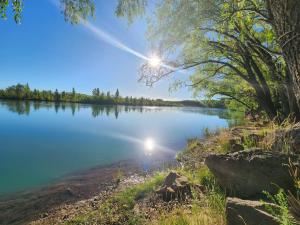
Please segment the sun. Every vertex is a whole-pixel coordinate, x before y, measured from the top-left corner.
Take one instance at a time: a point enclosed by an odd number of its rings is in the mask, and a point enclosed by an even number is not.
[[[156,55],[154,55],[150,57],[148,61],[150,66],[153,67],[158,67],[161,63],[161,59]]]
[[[153,151],[154,147],[155,147],[155,143],[153,139],[151,138],[147,138],[144,143],[144,145],[147,151]]]

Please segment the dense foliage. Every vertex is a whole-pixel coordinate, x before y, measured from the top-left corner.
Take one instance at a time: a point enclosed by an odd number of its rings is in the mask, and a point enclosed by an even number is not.
[[[160,99],[154,99],[130,97],[122,97],[118,89],[116,90],[115,94],[111,94],[109,91],[105,93],[98,88],[93,89],[92,95],[77,93],[74,88],[69,92],[64,91],[60,92],[56,89],[54,92],[50,90],[42,90],[42,91],[35,89],[31,90],[28,84],[25,85],[17,84],[2,90],[0,89],[0,99],[26,100],[47,101],[55,102],[88,103],[92,104],[113,105],[124,105],[157,106],[204,106],[221,108],[225,106],[222,101],[205,101],[201,102],[195,101],[168,101]]]
[[[297,120],[300,120],[299,102],[295,79],[297,75],[297,67],[292,70],[286,55],[287,49],[283,47],[278,35],[277,28],[273,21],[279,17],[287,17],[288,12],[275,7],[270,7],[269,1],[261,0],[222,0],[193,0],[189,1],[181,0],[173,0],[169,1],[156,1],[156,7],[148,7],[150,11],[154,9],[155,18],[150,18],[148,35],[152,44],[163,59],[163,64],[171,67],[155,69],[146,63],[141,70],[141,80],[150,85],[178,70],[192,69],[189,81],[183,80],[175,82],[177,86],[189,86],[197,94],[204,94],[208,97],[223,96],[228,99],[227,104],[233,108],[240,108],[253,113],[265,114],[269,119],[276,119],[280,121],[288,117],[293,117]],[[135,6],[124,4],[129,0],[121,0],[116,13],[120,16],[128,16],[130,21],[141,12],[145,11],[145,0],[137,0]],[[300,5],[298,1],[291,0],[284,3],[289,11],[294,13],[293,4],[296,9]],[[295,58],[299,55],[299,47],[290,44],[289,48],[293,50]],[[287,18],[296,28],[299,22],[297,15],[295,19]],[[298,40],[298,36],[291,37]]]
[[[91,16],[94,16],[94,9],[95,9],[93,0],[59,0],[61,9],[66,21],[70,21],[73,24],[79,23],[82,19],[86,19]],[[7,18],[7,12],[11,5],[11,7],[13,16],[16,23],[21,23],[23,6],[24,0],[0,0],[0,16],[3,20]]]
[[[158,0],[151,3],[146,0],[120,0],[115,13],[119,16],[127,17],[130,23],[138,16],[146,13],[147,9],[154,10],[155,19],[149,18],[149,38],[158,53],[164,57],[164,65],[170,65],[166,68],[161,67],[156,69],[146,64],[141,69],[141,80],[151,85],[168,75],[178,70],[191,69],[190,83],[185,80],[176,81],[175,86],[189,86],[196,95],[204,93],[207,97],[219,96],[226,97],[228,106],[235,109],[239,108],[254,114],[264,114],[270,119],[281,121],[288,117],[292,117],[296,120],[300,120],[300,12],[300,4],[299,0],[243,0],[176,0],[164,1]],[[94,15],[94,0],[60,0],[61,8],[66,20],[72,23],[78,23],[82,20]],[[14,14],[14,19],[18,24],[21,20],[21,14],[23,6],[23,0],[0,0],[0,14],[2,18],[6,18],[6,13],[10,3]]]

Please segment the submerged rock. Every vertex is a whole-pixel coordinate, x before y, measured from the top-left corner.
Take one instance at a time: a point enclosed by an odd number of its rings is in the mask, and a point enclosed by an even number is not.
[[[241,225],[245,224],[250,225],[280,225],[280,224],[275,217],[270,214],[266,211],[266,205],[268,205],[268,207],[272,207],[276,212],[276,207],[274,204],[264,203],[257,201],[244,200],[237,198],[227,198],[226,205],[226,209],[227,225]]]
[[[164,201],[170,201],[175,199],[182,200],[186,199],[186,197],[191,196],[191,188],[189,183],[187,177],[181,175],[175,172],[170,172],[166,178],[162,187],[155,192],[159,194],[162,196],[162,197]]]
[[[288,155],[267,151],[260,149],[249,149],[251,150],[240,151],[235,153],[231,153],[220,155],[211,155],[207,157],[205,162],[208,167],[215,176],[217,181],[222,188],[226,189],[229,195],[233,195],[244,198],[255,197],[261,196],[262,192],[265,191],[275,195],[280,187],[286,190],[294,190],[294,184],[293,179],[290,175],[288,166],[290,157],[294,161],[298,158],[294,155]]]

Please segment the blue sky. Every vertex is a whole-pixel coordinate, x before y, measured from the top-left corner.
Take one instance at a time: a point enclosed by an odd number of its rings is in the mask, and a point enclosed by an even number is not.
[[[170,94],[168,90],[170,80],[163,80],[151,88],[137,82],[138,78],[138,69],[143,60],[129,53],[119,49],[100,39],[83,25],[72,25],[64,21],[63,14],[48,0],[25,0],[23,14],[22,25],[15,25],[10,13],[7,20],[0,20],[0,41],[1,45],[0,54],[0,89],[18,83],[28,83],[33,88],[59,90],[71,90],[73,86],[77,92],[90,93],[93,88],[98,87],[104,91],[114,91],[119,88],[121,95],[141,96],[155,98],[178,99],[191,99],[191,94],[186,88]],[[146,26],[145,20],[140,19],[128,28],[126,20],[117,18],[114,13],[118,0],[98,0],[96,7],[96,18],[89,22],[108,33],[126,45],[144,55],[150,55],[149,44],[145,38]]]

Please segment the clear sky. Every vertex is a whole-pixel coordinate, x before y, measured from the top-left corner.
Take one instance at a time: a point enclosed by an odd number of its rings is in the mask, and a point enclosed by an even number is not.
[[[53,5],[50,0],[25,0],[23,14],[22,25],[16,25],[10,14],[8,20],[0,20],[0,69],[0,89],[18,83],[29,83],[31,88],[59,90],[71,90],[73,86],[77,92],[90,93],[93,88],[98,87],[104,91],[114,91],[119,88],[121,95],[141,96],[155,98],[178,99],[191,99],[191,94],[185,89],[172,93],[168,91],[170,80],[163,80],[151,88],[137,82],[138,78],[138,69],[143,60],[100,39],[92,32],[83,25],[72,25],[64,21],[63,17],[58,8]],[[146,26],[145,20],[139,20],[129,27],[126,20],[115,17],[116,0],[98,0],[96,4],[96,18],[90,21],[94,26],[106,32],[129,47],[144,55],[150,55],[149,44],[145,38]]]

